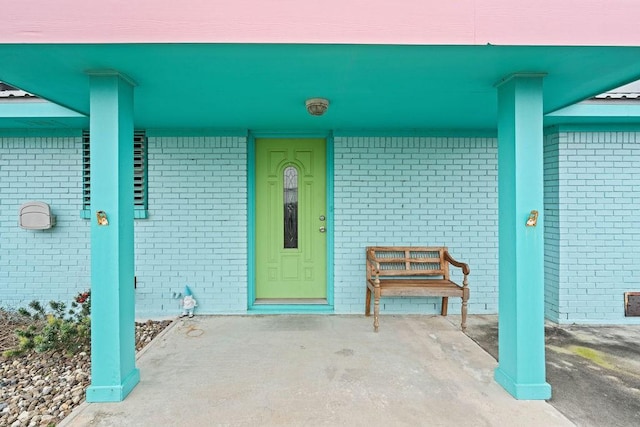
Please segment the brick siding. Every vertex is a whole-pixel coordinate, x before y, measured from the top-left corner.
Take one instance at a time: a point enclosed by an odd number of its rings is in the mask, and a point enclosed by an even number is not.
[[[149,143],[149,219],[135,221],[136,264],[137,287],[136,296],[136,312],[139,317],[178,314],[178,300],[172,298],[174,292],[182,292],[186,284],[190,286],[203,313],[233,313],[246,311],[247,252],[246,243],[246,138],[151,138]],[[0,305],[10,307],[23,306],[35,298],[45,303],[52,299],[70,302],[74,294],[90,287],[90,221],[79,218],[82,207],[82,174],[81,139],[79,131],[77,138],[0,138],[0,283]],[[55,228],[43,231],[31,231],[18,228],[18,209],[27,200],[39,200],[49,203],[58,220]]]
[[[335,311],[341,313],[362,313],[364,309],[364,248],[369,245],[418,245],[448,246],[453,257],[470,264],[471,274],[469,278],[471,292],[469,310],[473,313],[495,313],[497,309],[497,153],[496,139],[491,138],[358,138],[335,137]],[[440,308],[440,299],[408,298],[385,298],[381,303],[381,312],[402,313],[436,313]],[[460,302],[450,299],[450,313],[459,313]],[[454,280],[462,281],[459,269],[452,269]]]
[[[198,303],[200,313],[234,313],[247,311],[247,239],[246,138],[230,137],[198,137],[170,138],[150,137],[148,141],[149,219],[136,221],[136,272],[138,284],[136,305],[138,314],[177,313],[179,301],[172,299],[173,292],[182,292],[185,285],[189,285]]]
[[[79,215],[82,205],[82,160],[81,153],[82,141],[79,132],[77,137],[52,137],[44,138],[26,137],[0,138],[0,306],[9,307],[23,306],[35,299],[45,303],[51,300],[59,300],[69,303],[75,294],[90,288],[90,247],[88,222],[80,220]],[[49,204],[58,221],[53,229],[36,231],[20,229],[18,225],[19,208],[24,202],[33,200],[42,201]]]
[[[548,214],[553,218],[551,227],[546,227],[547,316],[561,323],[640,323],[640,318],[624,318],[623,295],[625,291],[640,291],[640,229],[637,222],[637,209],[640,203],[640,132],[570,132],[556,131],[547,137],[545,153],[547,158],[545,196]],[[557,184],[553,184],[553,176],[557,176]]]
[[[335,137],[334,144],[335,221],[334,298],[336,313],[362,313],[364,309],[364,247],[368,245],[447,245],[454,257],[470,264],[470,313],[495,313],[497,309],[497,143],[495,138],[433,137]],[[137,292],[135,297],[138,317],[178,314],[178,300],[172,296],[189,284],[197,299],[201,313],[245,313],[247,301],[247,143],[244,137],[149,137],[149,219],[135,220]],[[545,139],[545,287],[546,317],[557,322],[610,323],[636,323],[638,318],[624,318],[623,292],[640,290],[636,283],[640,270],[640,238],[635,215],[639,200],[640,132],[567,132],[549,131]],[[81,133],[75,137],[0,137],[0,306],[23,306],[33,299],[70,301],[73,295],[90,287],[89,221],[82,218]],[[38,232],[18,228],[18,207],[27,200],[39,200],[49,203],[58,220],[55,228]],[[440,308],[438,299],[399,298],[383,300],[381,309],[387,313],[436,313]],[[459,303],[452,299],[449,313],[458,313]],[[456,268],[454,278],[462,280]]]

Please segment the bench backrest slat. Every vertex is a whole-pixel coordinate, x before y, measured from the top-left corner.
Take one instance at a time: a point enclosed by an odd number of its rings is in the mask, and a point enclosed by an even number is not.
[[[444,254],[447,249],[446,247],[367,247],[367,254],[371,254],[377,260],[380,265],[380,276],[440,276],[449,281],[449,264],[444,258]]]

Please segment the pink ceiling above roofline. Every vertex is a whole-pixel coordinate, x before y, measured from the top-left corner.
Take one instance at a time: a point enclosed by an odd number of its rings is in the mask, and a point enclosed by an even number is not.
[[[4,8],[4,17],[0,32],[0,43],[304,43],[379,44],[549,45],[640,46],[640,26],[634,24],[640,17],[640,1],[630,0],[343,0],[306,1],[294,0],[140,0],[108,0],[98,1],[76,0],[22,0]]]

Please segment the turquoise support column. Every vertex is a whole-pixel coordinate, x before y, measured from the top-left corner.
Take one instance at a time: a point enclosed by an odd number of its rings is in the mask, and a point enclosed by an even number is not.
[[[509,77],[498,84],[498,173],[499,207],[499,365],[495,372],[495,380],[517,399],[547,399],[551,397],[551,386],[546,382],[544,328],[544,260],[543,175],[543,97],[542,86],[543,74],[517,74]],[[537,224],[529,220],[532,211],[538,211]]]
[[[116,72],[102,72],[90,72],[90,96],[91,238],[91,289],[92,293],[91,358],[91,384],[87,390],[87,402],[121,402],[139,381],[140,375],[135,363],[134,237],[133,164],[133,82]]]

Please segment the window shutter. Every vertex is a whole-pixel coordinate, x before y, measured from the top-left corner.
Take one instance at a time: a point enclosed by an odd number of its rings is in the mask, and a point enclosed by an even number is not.
[[[147,139],[145,130],[135,130],[134,135],[134,208],[141,211],[146,211],[147,207]],[[84,130],[82,134],[82,154],[83,170],[82,174],[83,192],[83,210],[90,211],[91,196],[90,173],[90,134],[88,130]]]
[[[82,174],[83,192],[83,209],[88,211],[90,208],[90,138],[88,130],[83,130],[82,135],[82,158],[83,170]]]
[[[147,140],[145,131],[134,131],[134,203],[135,209],[146,210],[147,206],[147,171],[146,167],[147,159]]]

